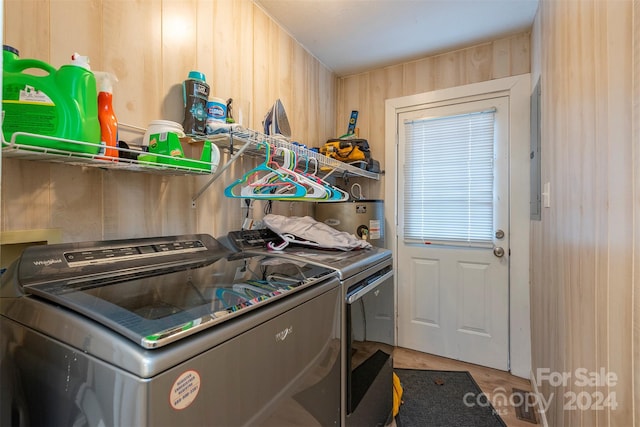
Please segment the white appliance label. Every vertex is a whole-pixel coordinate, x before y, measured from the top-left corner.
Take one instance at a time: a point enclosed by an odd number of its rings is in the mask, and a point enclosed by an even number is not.
[[[180,375],[173,384],[170,395],[170,402],[172,407],[177,410],[181,410],[186,408],[191,405],[198,395],[200,386],[200,376],[195,370],[189,370]]]
[[[381,225],[380,220],[370,220],[369,223],[369,238],[372,239],[380,239],[381,237]]]

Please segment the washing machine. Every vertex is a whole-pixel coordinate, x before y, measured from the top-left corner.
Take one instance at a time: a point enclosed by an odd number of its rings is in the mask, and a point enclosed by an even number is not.
[[[25,426],[49,425],[62,426],[338,426],[340,422],[342,292],[335,270],[299,260],[291,261],[266,254],[254,255],[230,252],[209,235],[174,236],[36,246],[26,249],[0,280],[0,425]]]

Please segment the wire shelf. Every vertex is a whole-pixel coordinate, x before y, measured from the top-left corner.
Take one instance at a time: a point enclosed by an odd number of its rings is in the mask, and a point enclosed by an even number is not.
[[[183,159],[161,154],[143,152],[147,159],[133,159],[126,156],[139,156],[142,151],[116,147],[110,148],[117,152],[117,157],[91,153],[86,151],[95,151],[96,144],[56,137],[33,134],[25,132],[15,132],[7,142],[2,134],[2,156],[6,158],[61,163],[78,166],[112,169],[170,175],[210,175],[216,171],[218,163],[205,162],[197,159]],[[42,145],[28,144],[17,142],[26,139],[33,141],[42,141]],[[50,147],[56,144],[64,144],[68,149]]]
[[[315,151],[310,150],[303,146],[275,136],[271,136],[245,128],[239,127],[232,127],[229,134],[230,136],[229,140],[222,143],[227,145],[218,145],[222,148],[227,148],[233,155],[234,141],[239,141],[243,143],[249,143],[251,146],[243,153],[259,157],[264,157],[264,150],[259,149],[259,144],[263,143],[267,143],[276,148],[285,148],[294,152],[301,161],[312,159],[318,164],[318,168],[325,171],[325,175],[334,174],[340,176],[348,175],[351,176],[359,176],[377,180],[380,180],[380,174],[368,171],[353,165],[326,156]]]
[[[189,135],[194,142],[208,141],[230,154],[230,158],[222,165],[217,161],[211,163],[193,159],[179,159],[167,155],[143,152],[152,156],[148,160],[130,158],[140,155],[141,151],[118,147],[112,148],[118,153],[117,157],[91,153],[96,151],[96,144],[62,138],[15,131],[12,135],[10,141],[6,141],[2,132],[2,157],[15,159],[61,163],[78,166],[169,175],[211,175],[210,180],[193,196],[193,202],[239,157],[245,155],[263,159],[266,151],[261,148],[262,144],[269,144],[273,147],[289,149],[295,153],[300,162],[317,163],[317,174],[324,179],[331,175],[338,177],[362,177],[379,180],[381,175],[326,156],[300,145],[275,136],[271,136],[236,125],[231,125],[222,133],[205,136]],[[122,123],[119,125],[130,131],[144,133],[146,129]],[[41,145],[27,144],[18,142],[25,139],[31,141],[41,141]],[[54,148],[61,144],[69,149]]]

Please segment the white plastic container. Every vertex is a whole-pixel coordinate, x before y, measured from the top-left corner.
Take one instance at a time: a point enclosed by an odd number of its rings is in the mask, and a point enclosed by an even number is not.
[[[148,147],[149,143],[150,135],[168,132],[176,133],[179,138],[184,137],[185,133],[183,127],[180,123],[175,122],[166,120],[155,120],[150,122],[144,135],[142,142],[142,147]]]

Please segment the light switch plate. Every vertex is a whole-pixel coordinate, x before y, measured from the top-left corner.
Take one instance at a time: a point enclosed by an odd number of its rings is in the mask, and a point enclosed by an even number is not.
[[[544,185],[542,195],[543,208],[550,208],[550,182],[546,182]]]

